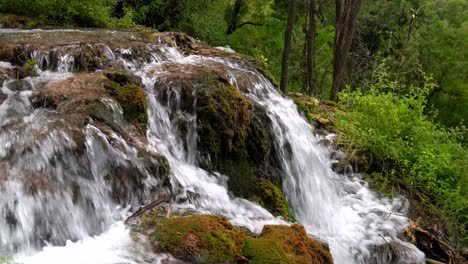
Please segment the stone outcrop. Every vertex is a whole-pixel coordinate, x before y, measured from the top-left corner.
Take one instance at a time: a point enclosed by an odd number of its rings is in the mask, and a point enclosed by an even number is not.
[[[266,225],[260,235],[256,237],[247,235],[229,223],[226,218],[212,215],[197,215],[164,217],[155,212],[143,216],[140,226],[134,228],[134,234],[143,234],[148,237],[154,252],[169,252],[175,257],[193,263],[251,263],[255,264],[286,263],[304,264],[308,263],[321,264],[332,264],[333,260],[328,247],[319,241],[308,237],[303,227],[299,225],[286,226],[276,225]]]

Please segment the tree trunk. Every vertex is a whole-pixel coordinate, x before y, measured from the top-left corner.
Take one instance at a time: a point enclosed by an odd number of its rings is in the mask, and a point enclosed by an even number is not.
[[[355,31],[358,14],[363,0],[336,0],[336,28],[334,44],[333,73],[333,82],[330,100],[337,101],[338,99],[337,95],[342,90],[344,83],[344,77],[347,60]]]
[[[285,36],[283,53],[282,58],[282,64],[281,75],[280,88],[282,92],[287,92],[288,74],[289,56],[290,54],[292,38],[293,29],[297,14],[297,0],[290,0],[290,4],[289,7],[287,24],[285,32]]]
[[[315,17],[316,9],[315,4],[316,6],[315,0],[309,0],[308,3],[307,26],[306,25],[305,46],[306,67],[305,78],[306,76],[305,84],[306,86],[306,90],[309,95],[315,94],[317,93],[316,89],[315,80],[315,62],[314,58],[315,54],[315,39],[316,21]]]
[[[240,10],[244,4],[244,0],[236,0],[234,4],[233,9],[231,14],[227,31],[227,35],[232,34],[237,28],[237,26],[239,22],[239,18]]]

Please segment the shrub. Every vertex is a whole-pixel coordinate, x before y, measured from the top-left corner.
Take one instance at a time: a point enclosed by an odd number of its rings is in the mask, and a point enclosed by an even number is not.
[[[399,83],[394,81],[390,82],[383,78],[370,85],[370,89],[366,92],[345,90],[340,95],[342,111],[338,113],[337,127],[339,131],[347,131],[339,137],[339,144],[356,146],[366,150],[373,165],[373,172],[383,177],[392,178],[391,182],[399,182],[412,193],[417,192],[428,198],[430,202],[440,208],[453,226],[453,231],[457,231],[461,236],[461,241],[467,242],[466,231],[468,209],[466,200],[467,194],[468,178],[466,172],[468,163],[466,150],[462,146],[462,129],[447,129],[436,124],[425,114],[426,96],[433,85],[432,79],[426,76],[422,87],[404,87]],[[408,89],[407,95],[401,95],[394,92]]]
[[[0,12],[6,12],[24,15],[37,16],[46,20],[53,24],[62,25],[74,25],[84,27],[97,27],[106,26],[111,20],[111,12],[113,4],[113,1],[103,0],[24,0],[17,0],[13,1],[9,0],[0,0]]]

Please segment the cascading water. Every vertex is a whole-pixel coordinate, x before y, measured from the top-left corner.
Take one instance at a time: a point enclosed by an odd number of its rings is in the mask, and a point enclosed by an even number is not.
[[[280,95],[266,78],[248,66],[217,57],[181,54],[177,49],[159,45],[147,46],[151,51],[150,59],[142,59],[127,49],[104,47],[104,52],[107,59],[123,66],[128,71],[140,77],[146,87],[148,112],[147,152],[164,154],[171,167],[171,181],[175,198],[174,208],[178,210],[225,215],[235,225],[244,226],[258,233],[265,224],[287,224],[255,203],[231,196],[227,187],[227,177],[218,173],[212,174],[201,168],[197,161],[197,116],[183,111],[180,106],[181,95],[175,87],[169,95],[168,106],[161,103],[161,93],[154,87],[156,82],[166,77],[165,64],[220,67],[229,75],[229,82],[238,88],[243,94],[263,107],[271,120],[276,150],[284,172],[283,189],[295,218],[313,235],[329,243],[335,263],[424,263],[424,255],[415,247],[398,239],[398,235],[407,224],[405,215],[408,205],[402,197],[391,201],[379,198],[355,175],[338,175],[331,170],[330,150],[320,145],[310,126],[299,113],[292,101]],[[65,118],[54,111],[42,108],[34,109],[29,99],[47,83],[70,77],[74,61],[73,54],[62,54],[56,66],[50,69],[50,60],[44,52],[31,54],[41,61],[40,67],[44,70],[38,77],[26,77],[23,91],[10,89],[14,80],[4,81],[1,91],[8,97],[0,106],[0,254],[14,254],[20,263],[153,263],[172,259],[167,255],[151,255],[144,247],[133,242],[122,221],[128,214],[128,208],[150,200],[150,191],[162,183],[143,170],[143,189],[138,197],[126,197],[120,205],[115,200],[106,178],[117,168],[135,169],[144,167],[134,146],[129,146],[120,135],[88,123],[79,128],[68,126]],[[102,99],[103,103],[113,110],[115,123],[123,129],[129,128],[116,104],[112,99]],[[75,129],[85,137],[85,145],[78,152]],[[177,124],[181,120],[186,123],[187,133],[181,137],[177,130]],[[393,252],[378,249],[391,245]],[[6,63],[0,62],[0,67],[11,67]]]

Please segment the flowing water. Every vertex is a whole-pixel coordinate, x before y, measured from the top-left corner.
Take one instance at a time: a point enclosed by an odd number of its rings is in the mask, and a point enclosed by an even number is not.
[[[130,50],[105,48],[107,58],[118,61],[129,71],[142,78],[147,93],[148,117],[148,152],[165,154],[171,167],[171,181],[175,198],[173,209],[224,215],[235,225],[246,227],[259,234],[264,224],[289,224],[273,215],[255,203],[231,196],[227,188],[227,177],[218,173],[210,174],[197,165],[197,116],[180,110],[180,94],[174,89],[168,105],[162,105],[155,82],[166,77],[165,64],[178,65],[207,66],[221,68],[228,74],[230,82],[246,96],[264,107],[272,122],[275,148],[284,172],[283,189],[295,218],[304,225],[310,234],[329,243],[335,263],[424,263],[424,254],[411,244],[401,241],[397,236],[407,224],[408,203],[403,197],[390,201],[370,191],[358,175],[339,175],[332,171],[331,151],[319,143],[319,138],[312,133],[312,128],[301,115],[292,101],[279,94],[268,80],[251,67],[220,58],[182,54],[177,49],[160,45],[151,46],[152,53],[151,60],[136,59]],[[145,243],[136,244],[130,237],[129,231],[122,221],[133,207],[150,198],[149,190],[162,184],[148,174],[141,197],[129,197],[124,204],[117,204],[112,198],[112,192],[105,178],[116,168],[137,168],[141,166],[136,149],[128,145],[119,135],[91,125],[81,128],[86,142],[83,153],[77,153],[74,132],[65,119],[52,110],[41,108],[34,109],[29,99],[48,82],[69,78],[73,67],[72,53],[62,55],[57,66],[51,69],[47,54],[39,52],[32,55],[39,61],[43,70],[38,77],[28,77],[22,90],[12,90],[13,79],[3,82],[1,92],[8,97],[0,106],[0,255],[14,255],[16,261],[23,263],[156,263],[171,260],[171,256],[164,254],[150,254]],[[115,121],[123,130],[128,128],[119,109],[112,100],[102,100],[114,111]],[[179,137],[176,124],[180,119],[187,123],[186,137]],[[12,67],[8,63],[0,62],[0,67]]]

